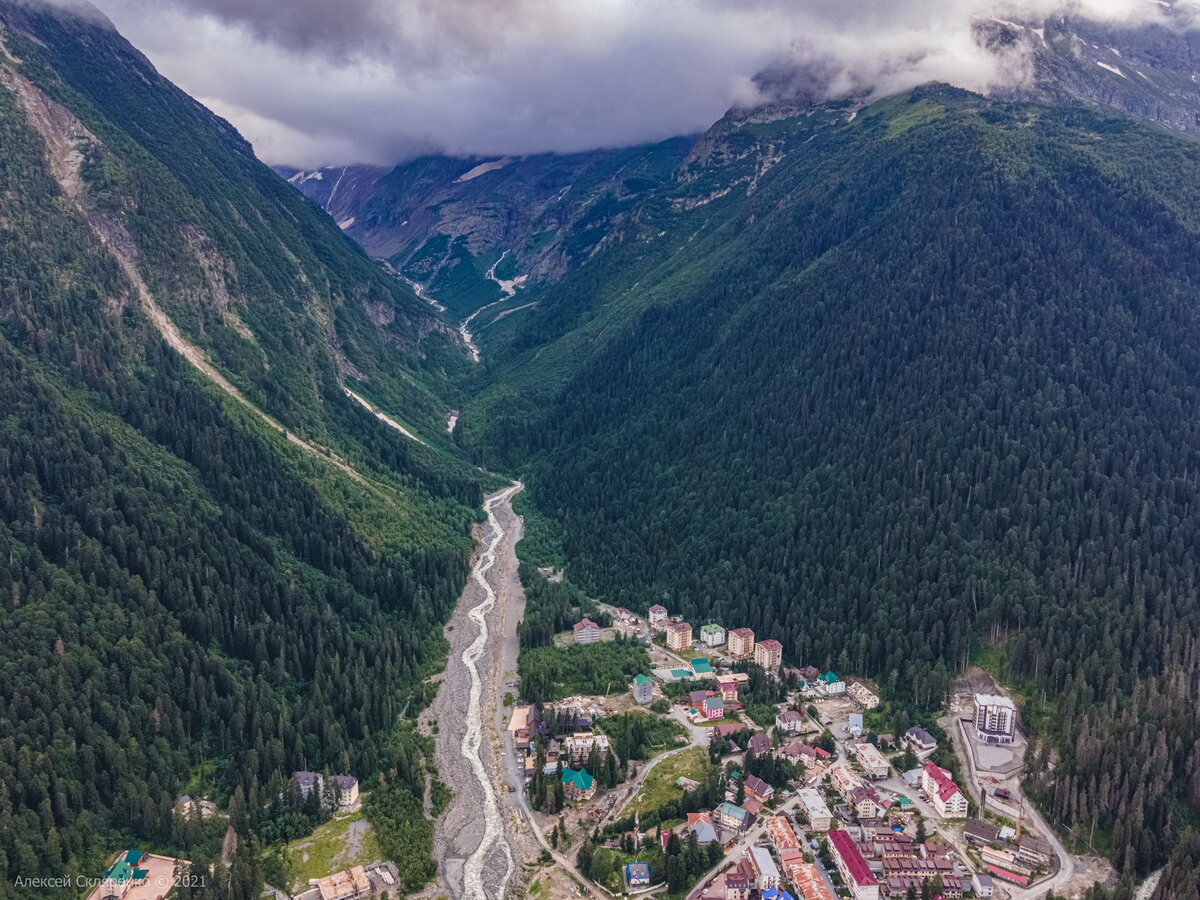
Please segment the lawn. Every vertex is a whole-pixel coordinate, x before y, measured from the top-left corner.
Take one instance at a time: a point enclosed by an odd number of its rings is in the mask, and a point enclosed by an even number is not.
[[[657,809],[668,801],[680,798],[684,791],[674,783],[679,777],[686,777],[699,782],[703,782],[711,765],[706,748],[696,747],[684,751],[664,760],[653,768],[639,792],[638,797],[629,809],[640,808],[643,813]]]
[[[284,850],[288,875],[293,887],[307,887],[309,880],[338,872],[355,865],[365,865],[384,857],[368,820],[351,815],[330,821],[320,826],[309,836],[290,843]]]

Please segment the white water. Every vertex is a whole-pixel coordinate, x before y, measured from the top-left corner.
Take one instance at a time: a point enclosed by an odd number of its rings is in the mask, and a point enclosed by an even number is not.
[[[520,275],[512,279],[500,279],[495,274],[498,266],[510,252],[506,249],[498,260],[490,267],[485,276],[499,286],[503,294],[501,299],[485,305],[474,312],[464,320],[460,325],[459,331],[464,343],[468,348],[475,362],[480,361],[480,351],[469,328],[471,322],[482,313],[492,307],[505,302],[514,296],[518,288],[526,279],[526,275]]]
[[[469,618],[479,626],[479,634],[463,654],[462,659],[470,674],[471,681],[466,714],[466,728],[461,745],[462,755],[468,762],[483,792],[484,834],[479,846],[467,859],[464,868],[464,897],[487,900],[483,878],[483,866],[498,842],[506,861],[506,868],[496,896],[504,897],[514,866],[511,849],[503,836],[502,817],[495,791],[480,754],[484,718],[481,705],[483,686],[477,663],[486,651],[490,635],[486,617],[496,603],[496,593],[485,577],[496,563],[497,548],[505,534],[494,512],[496,506],[505,502],[524,487],[518,482],[494,496],[485,503],[491,535],[487,542],[486,549],[474,567],[472,577],[483,590],[485,599],[469,612]]]

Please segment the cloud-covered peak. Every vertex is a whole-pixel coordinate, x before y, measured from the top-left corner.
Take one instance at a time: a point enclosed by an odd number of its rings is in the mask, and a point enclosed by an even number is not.
[[[1166,19],[1172,9],[1154,0],[883,0],[837,3],[825,0],[608,0],[301,0],[98,0],[117,25],[166,75],[240,127],[266,161],[307,166],[361,162],[387,164],[428,151],[465,155],[520,155],[546,151],[569,152],[652,141],[703,130],[729,107],[764,100],[754,76],[769,66],[802,63],[821,73],[821,90],[828,94],[888,93],[935,79],[984,92],[1018,76],[1019,67],[980,46],[971,24],[980,16],[1025,21],[1068,15],[1125,23]]]

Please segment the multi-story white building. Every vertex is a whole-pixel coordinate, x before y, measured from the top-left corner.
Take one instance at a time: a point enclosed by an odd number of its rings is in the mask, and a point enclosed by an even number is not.
[[[575,644],[589,644],[597,642],[600,638],[600,630],[599,625],[586,617],[573,626],[574,640]]]
[[[1009,744],[1014,741],[1016,728],[1016,707],[1012,700],[1005,696],[989,694],[974,694],[975,715],[974,720],[976,736],[981,742],[992,744]]]
[[[944,818],[966,818],[969,808],[967,799],[958,788],[947,770],[941,768],[931,761],[927,761],[924,765],[922,775],[922,787],[935,810]]]
[[[812,829],[818,831],[828,831],[832,822],[832,814],[819,791],[814,788],[801,788],[797,793],[800,803],[803,807]]]
[[[879,885],[860,849],[846,830],[829,831],[828,839],[830,852],[846,886],[855,900],[879,900]]]
[[[773,889],[777,889],[780,885],[780,873],[768,850],[763,847],[751,846],[748,851],[746,858],[750,867],[750,871],[754,878],[756,886],[760,892]]]
[[[700,627],[700,637],[703,644],[710,647],[717,647],[723,645],[726,639],[726,634],[725,630],[720,624],[710,623]]]
[[[877,779],[887,777],[889,770],[889,763],[876,746],[864,742],[854,745],[851,749],[860,765],[869,777]]]
[[[577,767],[586,763],[594,747],[602,758],[610,752],[610,742],[607,735],[585,732],[581,732],[563,738],[560,744],[562,754],[567,757],[571,765]]]

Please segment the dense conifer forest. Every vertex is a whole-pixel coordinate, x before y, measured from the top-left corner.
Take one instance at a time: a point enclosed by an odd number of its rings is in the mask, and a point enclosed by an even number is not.
[[[1079,850],[1095,848],[1130,878],[1166,863],[1157,900],[1194,897],[1200,802],[1200,625],[1197,494],[1200,465],[1200,145],[1108,113],[998,103],[933,85],[849,114],[835,105],[774,122],[730,117],[701,139],[674,179],[624,209],[578,270],[481,336],[486,359],[472,375],[451,326],[354,248],[331,221],[261,165],[233,129],[167,83],[115,33],[93,23],[0,0],[0,636],[0,884],[17,874],[98,873],[115,843],[147,841],[207,866],[220,858],[220,828],[172,815],[177,795],[198,788],[221,800],[244,841],[227,875],[185,897],[248,900],[281,868],[272,847],[306,833],[326,815],[287,786],[293,769],[354,772],[370,791],[365,808],[409,891],[431,876],[431,826],[421,807],[431,749],[404,721],[429,700],[423,680],[440,662],[442,625],[464,580],[485,476],[468,459],[527,480],[538,551],[566,565],[576,588],[521,569],[529,593],[520,692],[531,701],[620,688],[649,665],[645,648],[632,640],[557,649],[552,636],[595,608],[587,596],[645,611],[651,602],[783,640],[787,661],[871,675],[903,711],[938,708],[957,672],[981,662],[1017,693],[1034,749],[1029,790]],[[117,256],[122,255],[191,343],[256,407],[329,453],[308,453],[210,384],[159,337]],[[665,739],[635,717],[615,722],[614,740],[631,759]],[[407,441],[344,396],[348,387],[397,412],[426,442]],[[653,864],[677,884],[705,865],[696,848],[673,846]],[[716,776],[661,816],[668,819],[718,797]],[[443,434],[445,410],[466,406],[456,446]],[[757,675],[751,697],[763,713],[775,688]],[[603,871],[613,860],[599,853],[579,864]]]
[[[445,653],[440,631],[465,578],[481,496],[479,476],[448,447],[416,446],[346,399],[340,379],[410,411],[414,425],[440,432],[448,381],[439,361],[456,357],[427,307],[378,270],[327,219],[260,164],[232,130],[163,80],[113,32],[78,20],[0,3],[0,560],[0,894],[11,892],[16,875],[98,875],[123,841],[185,856],[202,868],[219,858],[226,823],[241,836],[235,863],[189,897],[252,898],[274,865],[267,846],[307,834],[323,815],[298,801],[287,781],[295,769],[354,773],[368,790],[380,840],[398,857],[405,886],[418,888],[430,875],[431,826],[421,808],[431,749],[401,724],[427,701],[424,680]],[[357,479],[294,444],[212,385],[159,337],[97,225],[120,225],[141,276],[184,333],[217,362],[251,401],[365,473]],[[44,99],[54,121],[80,141],[79,190],[71,199],[48,165],[47,133],[34,128],[28,105]],[[210,795],[230,813],[219,827],[172,814],[178,796],[189,791]]]
[[[1042,741],[1031,788],[1055,822],[1133,875],[1163,863],[1179,836],[1200,823],[1200,624],[1197,496],[1200,396],[1200,146],[1127,119],[1097,112],[996,104],[950,89],[928,88],[863,109],[849,122],[834,109],[773,123],[725,124],[703,140],[672,189],[574,276],[542,294],[520,329],[495,334],[499,380],[464,422],[492,463],[526,467],[533,503],[562,525],[569,573],[592,596],[640,610],[657,601],[687,616],[745,625],[784,642],[787,661],[868,674],[918,708],[939,706],[955,673],[981,657],[1022,694],[1024,721]]]

